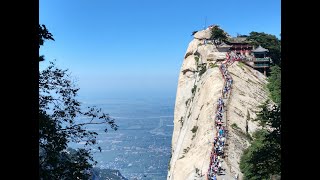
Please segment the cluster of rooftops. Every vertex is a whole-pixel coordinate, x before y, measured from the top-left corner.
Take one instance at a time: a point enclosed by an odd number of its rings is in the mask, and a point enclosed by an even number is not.
[[[215,46],[219,52],[224,52],[233,54],[241,59],[242,62],[266,75],[269,70],[272,60],[268,55],[269,50],[265,48],[260,45],[256,48],[251,41],[246,38],[248,37],[244,35],[235,37],[231,37],[231,36],[227,34],[227,39],[223,42]],[[204,42],[205,45],[208,42],[216,41],[210,38],[211,34],[207,32],[210,32],[212,28],[219,27],[219,25],[211,25],[206,29],[204,34],[198,35],[197,39],[205,41]]]
[[[246,39],[246,37],[232,37],[234,38],[229,38],[224,42],[217,46],[217,49],[221,52],[233,52],[237,54],[240,54],[246,57],[243,61],[245,63],[251,67],[265,74],[266,76],[266,72],[269,70],[271,61],[271,59],[268,55],[269,50],[259,45],[256,49],[251,43],[251,42]]]

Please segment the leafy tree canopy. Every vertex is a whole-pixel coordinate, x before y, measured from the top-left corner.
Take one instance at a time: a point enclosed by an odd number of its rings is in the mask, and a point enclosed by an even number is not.
[[[218,26],[217,25],[213,27],[211,31],[212,31],[211,38],[209,39],[213,39],[216,46],[217,45],[218,45],[225,41],[227,38],[227,33]]]
[[[250,40],[255,47],[258,47],[260,45],[265,48],[269,50],[269,55],[271,58],[274,64],[277,65],[281,67],[281,40],[278,39],[275,35],[267,34],[263,32],[256,32],[252,31],[247,38],[247,40]]]
[[[275,103],[280,104],[281,102],[281,68],[278,66],[276,65],[271,67],[271,74],[268,78],[269,82],[267,85],[267,89],[268,88],[270,92],[271,98]]]
[[[45,25],[41,24],[43,25],[39,25],[38,29],[39,39],[39,48],[44,45],[45,40],[52,40],[54,41],[53,35],[49,32]],[[40,56],[39,57],[39,61],[44,61],[44,56],[42,55]]]
[[[93,151],[90,147],[97,144],[96,140],[98,133],[94,131],[87,130],[85,125],[94,124],[101,124],[105,126],[105,133],[108,125],[116,131],[118,127],[115,123],[114,119],[109,116],[96,107],[89,107],[85,110],[81,109],[81,104],[77,99],[77,94],[79,89],[75,84],[67,70],[62,70],[56,67],[52,61],[49,66],[39,73],[39,165],[40,179],[44,180],[51,179],[89,179],[91,175],[90,171],[93,165],[97,163],[92,156]],[[53,40],[52,34],[46,29],[44,25],[39,26],[39,47],[42,46],[45,40]],[[72,150],[68,146],[68,142],[85,142],[85,147]],[[83,119],[79,123],[79,116]],[[101,151],[100,147],[97,148]]]
[[[265,129],[258,131],[253,135],[254,139],[252,143],[244,152],[240,160],[240,167],[241,171],[244,175],[244,179],[254,180],[263,179],[270,179],[270,176],[275,175],[281,175],[281,112],[281,103],[279,106],[275,105],[269,107],[268,103],[262,104],[262,109],[260,113],[259,112],[256,119],[263,127],[267,127]]]

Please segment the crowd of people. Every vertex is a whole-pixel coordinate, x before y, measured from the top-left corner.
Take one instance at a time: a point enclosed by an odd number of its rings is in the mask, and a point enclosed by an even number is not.
[[[223,77],[225,81],[226,82],[224,87],[222,91],[222,94],[223,98],[226,98],[228,93],[231,91],[231,86],[233,82],[233,81],[230,75],[229,74],[225,64],[222,64],[220,67],[220,69],[222,73]]]
[[[228,64],[232,64],[234,61],[238,61],[246,59],[246,56],[242,53],[239,54],[235,51],[230,51],[232,52],[228,52],[227,55],[227,62]]]
[[[217,132],[214,138],[213,145],[210,157],[210,161],[209,166],[207,177],[208,180],[215,180],[217,179],[217,175],[220,175],[222,170],[222,160],[225,156],[224,152],[224,148],[226,141],[226,129],[224,125],[223,124],[223,114],[225,106],[223,99],[224,98],[227,98],[228,93],[230,93],[233,80],[232,79],[228,72],[226,64],[222,63],[220,67],[220,70],[222,74],[225,81],[225,85],[223,89],[222,94],[223,98],[219,97],[218,101],[218,105],[216,111],[215,121],[215,125],[217,129]],[[227,63],[229,59],[227,56],[227,60],[226,63]]]

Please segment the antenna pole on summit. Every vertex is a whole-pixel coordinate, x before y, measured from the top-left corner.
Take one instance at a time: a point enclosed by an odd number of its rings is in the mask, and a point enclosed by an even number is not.
[[[205,20],[204,31],[206,27],[207,16],[205,16]]]

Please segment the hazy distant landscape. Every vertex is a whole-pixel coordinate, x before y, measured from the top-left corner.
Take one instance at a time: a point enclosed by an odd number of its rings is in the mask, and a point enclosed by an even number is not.
[[[138,98],[107,98],[95,99],[85,101],[85,106],[95,105],[102,108],[104,112],[106,112],[116,119],[116,124],[119,125],[119,130],[115,131],[111,130],[107,133],[104,133],[102,129],[97,126],[88,126],[88,129],[94,129],[99,133],[98,142],[102,149],[101,153],[98,152],[94,154],[94,158],[98,161],[97,167],[105,169],[116,169],[120,171],[123,176],[129,179],[166,179],[168,163],[170,156],[170,150],[173,127],[173,114],[175,97],[149,98]],[[81,142],[80,144],[72,146],[81,146]]]
[[[171,0],[151,1],[116,1],[40,0],[39,5],[34,7],[39,9],[39,23],[36,40],[39,50],[39,70],[32,68],[35,74],[39,73],[39,103],[35,107],[39,106],[39,132],[39,151],[38,155],[39,163],[39,176],[40,180],[63,179],[104,180],[164,180],[185,179],[200,180],[206,177],[210,179],[223,173],[218,179],[281,179],[281,65],[281,0],[263,1],[200,1],[208,10],[200,10],[194,1]],[[217,101],[222,95],[227,97],[222,102]],[[229,11],[221,6],[242,11]]]

